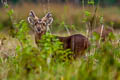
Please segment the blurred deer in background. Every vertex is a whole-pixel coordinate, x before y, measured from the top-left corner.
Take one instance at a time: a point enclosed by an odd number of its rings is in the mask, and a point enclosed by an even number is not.
[[[109,35],[109,34],[114,32],[114,30],[112,28],[108,27],[100,26],[102,27],[98,27],[92,31],[94,33],[95,32],[100,36],[102,41],[105,41]]]
[[[88,38],[87,38],[84,36],[80,34],[74,34],[76,35],[67,36],[69,37],[64,37],[56,36],[63,44],[63,48],[65,49],[69,49],[74,53],[73,57],[75,58],[79,56],[79,57],[83,55],[85,50],[87,49],[89,45],[89,41]],[[37,17],[35,13],[32,11],[30,11],[28,19],[28,21],[31,25],[31,26],[35,33],[35,41],[38,46],[39,42],[40,38],[41,40],[41,36],[45,34],[47,30],[47,28],[51,25],[53,21],[52,14],[50,13],[47,14],[42,18],[41,19]]]
[[[113,33],[114,30],[113,30],[113,28],[110,27],[106,27],[104,26],[102,18],[101,18],[101,21],[98,22],[99,25],[101,25],[101,26],[97,27],[98,25],[96,25],[96,22],[97,22],[97,17],[96,14],[98,9],[98,6],[95,9],[93,16],[91,18],[88,25],[89,27],[88,27],[88,33],[90,34],[88,36],[93,36],[93,33],[96,32],[100,36],[100,40],[105,41],[109,35],[110,33]],[[99,24],[100,22],[101,24]],[[95,28],[96,26],[97,28]],[[95,29],[94,28],[95,28]]]

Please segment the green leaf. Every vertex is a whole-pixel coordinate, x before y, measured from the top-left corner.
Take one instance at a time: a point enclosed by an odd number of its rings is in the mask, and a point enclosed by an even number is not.
[[[91,12],[87,11],[84,12],[87,17],[91,16]]]
[[[14,11],[13,9],[12,9],[8,11],[8,15],[11,17],[13,15]]]
[[[9,8],[8,4],[4,4],[6,5],[4,6],[5,8]]]

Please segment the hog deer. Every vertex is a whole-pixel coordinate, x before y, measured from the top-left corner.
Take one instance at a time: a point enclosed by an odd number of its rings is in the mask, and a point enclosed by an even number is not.
[[[98,27],[92,31],[95,32],[101,36],[101,40],[104,41],[105,41],[107,37],[108,37],[110,33],[113,33],[113,29],[109,27]]]
[[[69,49],[74,53],[73,57],[76,58],[79,56],[82,56],[83,55],[85,50],[87,49],[89,45],[89,41],[88,38],[87,38],[84,36],[80,34],[74,34],[76,35],[67,36],[69,37],[64,37],[56,36],[56,39],[57,37],[60,41],[61,42],[63,43],[63,48],[65,49]],[[38,46],[39,42],[40,38],[41,40],[41,36],[45,34],[47,30],[47,28],[51,25],[53,21],[52,14],[50,13],[47,14],[42,18],[41,19],[37,17],[35,13],[32,11],[30,11],[28,19],[28,21],[31,25],[31,26],[35,33],[35,41]]]

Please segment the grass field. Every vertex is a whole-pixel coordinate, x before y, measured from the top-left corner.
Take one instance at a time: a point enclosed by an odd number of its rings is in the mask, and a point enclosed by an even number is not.
[[[28,14],[29,16],[29,11],[32,9],[36,12],[38,16],[42,17],[47,11],[48,13],[48,6],[46,5],[36,5],[32,4],[28,4],[19,5],[13,6],[9,6],[9,8],[1,8],[0,11],[0,30],[1,28],[0,37],[0,80],[120,80],[120,41],[119,43],[120,37],[119,27],[120,25],[120,18],[119,16],[120,12],[118,7],[106,8],[98,8],[96,22],[98,19],[98,25],[100,24],[101,18],[98,17],[103,16],[104,19],[103,22],[106,26],[111,26],[115,28],[115,30],[114,34],[110,34],[107,39],[112,38],[111,42],[108,40],[104,42],[103,43],[101,40],[99,48],[95,42],[99,39],[98,35],[93,35],[93,38],[89,38],[91,45],[89,49],[85,52],[85,56],[81,56],[79,59],[75,60],[66,58],[71,52],[70,50],[64,50],[61,44],[56,38],[53,44],[50,40],[55,37],[48,33],[44,35],[42,40],[40,41],[41,47],[37,47],[34,40],[34,34],[29,27],[27,20]],[[88,6],[84,9],[78,6],[77,7],[69,4],[65,5],[55,4],[49,4],[49,10],[52,12],[54,19],[51,30],[54,35],[67,36],[68,36],[68,34],[65,28],[66,25],[71,34],[80,33],[86,36],[87,36],[86,31],[86,26],[85,26],[91,17],[94,13],[94,8]],[[55,55],[53,54],[57,55],[53,58],[52,59],[51,55]],[[11,7],[15,11],[13,12],[11,11]],[[86,21],[83,22],[84,18]]]

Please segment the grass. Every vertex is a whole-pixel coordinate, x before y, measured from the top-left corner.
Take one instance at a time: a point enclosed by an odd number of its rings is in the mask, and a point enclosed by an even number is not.
[[[94,38],[90,38],[91,43],[90,52],[86,51],[85,54],[86,56],[80,58],[76,60],[70,60],[66,58],[68,54],[72,53],[68,50],[63,50],[63,48],[60,42],[55,38],[48,33],[47,34],[43,36],[42,40],[40,42],[40,47],[37,47],[34,41],[33,33],[30,30],[28,23],[26,22],[26,18],[28,15],[30,9],[34,9],[37,14],[41,13],[41,17],[44,13],[44,9],[42,9],[41,5],[37,5],[29,4],[32,7],[28,7],[28,4],[24,4],[23,6],[19,8],[17,6],[13,9],[15,10],[14,17],[15,18],[13,23],[15,27],[12,31],[8,31],[9,29],[3,30],[5,31],[2,30],[0,34],[0,80],[119,80],[120,78],[120,43],[116,43],[120,38],[120,33],[118,32],[115,33],[115,36],[108,36],[108,38],[112,38],[112,41],[101,42],[100,47],[96,47],[96,40],[98,40],[96,35],[92,35],[94,36]],[[60,6],[62,5],[54,5],[50,4],[50,8],[53,12],[54,20],[53,27],[61,29],[63,25],[67,25],[68,27],[72,25],[80,25],[79,20],[82,22],[81,18],[83,19],[81,11],[82,11],[80,7],[75,7],[68,5]],[[85,35],[86,31],[82,31],[81,33]],[[110,12],[109,8],[104,9],[109,12]],[[99,14],[103,13],[101,9],[100,7],[100,12]],[[64,36],[67,36],[67,33],[63,33]],[[51,41],[51,37],[54,41],[53,44]],[[115,7],[114,10],[117,11],[118,8]],[[52,59],[51,55],[56,55]],[[63,12],[62,13],[63,9],[68,9]],[[115,12],[117,16],[119,12],[116,12]],[[67,12],[71,12],[68,15]],[[2,27],[6,27],[3,24]],[[62,34],[58,33],[56,34],[60,35]],[[106,15],[109,15],[109,14],[106,13]],[[81,30],[79,31],[78,29],[79,34]],[[61,32],[63,31],[58,30]]]

